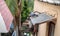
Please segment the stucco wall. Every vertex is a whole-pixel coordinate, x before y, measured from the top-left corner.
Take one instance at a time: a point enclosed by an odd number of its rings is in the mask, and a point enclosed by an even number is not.
[[[34,11],[37,11],[41,13],[44,12],[49,15],[51,15],[55,17],[53,18],[57,18],[57,14],[58,16],[58,20],[56,24],[55,32],[54,36],[60,36],[60,12],[59,14],[60,10],[60,6],[58,6],[46,3],[35,0],[34,3]],[[38,36],[47,36],[46,33],[46,28],[47,24],[45,23],[46,24],[39,25],[39,31]]]
[[[48,23],[44,23],[39,25],[38,36],[46,36],[47,24]]]

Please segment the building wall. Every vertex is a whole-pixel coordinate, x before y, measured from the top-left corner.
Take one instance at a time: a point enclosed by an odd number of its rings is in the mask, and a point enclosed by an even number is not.
[[[39,30],[38,35],[39,36],[46,36],[47,24],[48,23],[42,23],[44,24],[40,24],[39,27],[38,32]]]
[[[57,18],[57,24],[56,22],[55,32],[54,36],[60,36],[60,27],[59,29],[60,25],[60,16],[59,18],[60,14],[59,11],[60,13],[60,6],[53,5],[48,3],[42,2],[35,0],[34,3],[34,11],[37,11],[41,13],[44,12],[48,15],[51,15],[55,17],[53,18]],[[46,29],[47,31],[46,26],[47,26],[46,23],[45,24],[39,25],[39,31],[38,36],[47,36],[46,33]],[[58,19],[57,17],[58,14]],[[45,29],[45,30],[44,31],[44,29]]]
[[[55,35],[53,36],[60,36],[60,10],[58,13],[57,23],[56,24],[55,31]]]

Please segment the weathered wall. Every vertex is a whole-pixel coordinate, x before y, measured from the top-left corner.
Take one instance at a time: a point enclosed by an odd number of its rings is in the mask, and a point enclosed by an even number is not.
[[[46,32],[47,28],[45,27],[47,27],[47,23],[44,23],[39,25],[39,31],[38,29],[39,33],[38,31],[38,36],[46,36]]]
[[[34,5],[34,11],[37,11],[41,13],[44,12],[49,15],[51,15],[55,17],[56,19],[58,14],[58,19],[55,30],[55,35],[53,36],[60,36],[60,13],[57,12],[60,12],[60,6],[56,6],[51,4],[46,3],[35,0]],[[46,33],[47,28],[46,30],[47,23],[46,25],[46,23],[44,24],[39,25],[40,29],[39,27],[39,31],[38,36],[47,36]]]
[[[55,14],[55,19],[57,17],[57,13],[60,8],[60,6],[57,6],[46,3],[37,1],[38,0],[35,0],[34,5],[34,11],[45,12],[46,14],[54,16]]]
[[[57,21],[55,29],[55,35],[53,36],[60,36],[60,10],[58,13]]]

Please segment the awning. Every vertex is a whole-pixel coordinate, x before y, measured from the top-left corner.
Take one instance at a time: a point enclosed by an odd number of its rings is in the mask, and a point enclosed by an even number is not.
[[[0,0],[0,33],[7,33],[9,31],[11,23],[12,23],[13,17],[11,13],[6,4],[4,1],[5,0]]]
[[[41,13],[40,15],[39,13],[37,17],[34,17],[36,16],[30,17],[30,18],[33,25],[42,23],[50,21],[51,21],[55,18],[52,16],[44,14],[46,13]]]

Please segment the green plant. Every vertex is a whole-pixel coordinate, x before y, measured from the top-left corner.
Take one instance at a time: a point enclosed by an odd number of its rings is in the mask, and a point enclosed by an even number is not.
[[[18,7],[17,0],[5,0],[7,5],[8,5],[8,7],[13,15],[14,16],[15,16],[18,9]]]
[[[18,1],[20,0],[5,0],[6,3],[12,14],[14,18],[13,22],[14,24],[14,30],[17,30],[16,27],[18,28],[18,33],[17,31],[18,34],[16,35],[19,35],[19,24],[20,20],[19,22],[20,16],[20,12],[18,6]]]
[[[20,17],[19,12],[21,11],[21,22],[24,22],[27,18],[28,17],[30,12],[33,11],[34,0],[21,0],[21,3],[20,7],[21,5],[21,10],[18,8],[18,0],[5,0],[7,5],[8,5],[8,9],[9,8],[11,12],[14,17],[14,25],[18,24],[18,31],[19,29],[19,24],[20,20],[19,22]],[[20,11],[18,11],[19,9]]]
[[[21,7],[22,5],[21,11],[22,9],[21,16],[21,23],[22,23],[26,20],[30,13],[31,12],[33,11],[34,0],[22,0],[22,4]]]

